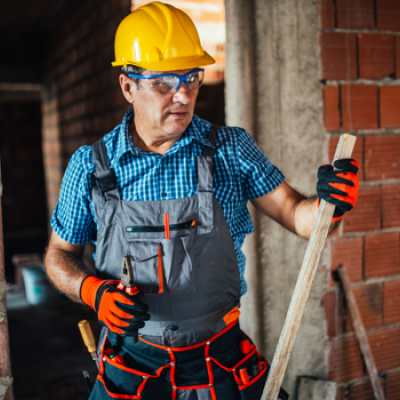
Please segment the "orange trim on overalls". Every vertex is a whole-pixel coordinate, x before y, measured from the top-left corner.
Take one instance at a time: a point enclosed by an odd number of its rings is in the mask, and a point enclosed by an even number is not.
[[[117,362],[117,359],[111,359],[104,351],[105,344],[107,339],[107,333],[101,348],[101,355],[98,379],[102,382],[105,389],[109,396],[118,399],[141,399],[141,395],[149,378],[159,378],[163,369],[170,368],[170,380],[172,388],[172,395],[171,400],[177,400],[177,390],[186,390],[209,389],[212,400],[217,400],[214,384],[214,376],[212,366],[212,361],[221,368],[232,374],[238,386],[239,390],[243,390],[250,386],[263,376],[267,370],[268,362],[259,360],[259,365],[261,366],[259,375],[249,381],[241,379],[239,367],[255,354],[258,353],[255,346],[247,355],[231,368],[226,367],[213,357],[210,357],[210,347],[211,343],[236,325],[238,321],[236,320],[210,339],[201,343],[195,345],[175,348],[153,344],[139,337],[142,342],[166,351],[170,358],[170,362],[158,369],[155,375],[153,375],[127,367]],[[176,360],[174,352],[180,352],[195,349],[204,346],[204,354],[209,380],[209,384],[181,386],[177,386],[175,379],[176,365]],[[106,386],[103,378],[104,372],[104,363],[105,361],[117,368],[136,375],[143,376],[143,381],[139,386],[135,395],[130,395],[116,394],[109,391]]]
[[[233,322],[238,320],[240,315],[240,311],[238,306],[234,308],[222,318],[227,326],[231,324]]]
[[[159,294],[163,294],[164,292],[163,272],[162,253],[162,249],[161,244],[160,242],[158,253],[158,270],[159,288]]]
[[[118,399],[138,399],[138,400],[142,399],[142,398],[141,394],[132,395],[120,394],[116,394],[109,391],[105,384],[105,382],[102,376],[98,374],[97,379],[102,383],[105,390],[110,397]]]
[[[206,343],[205,350],[205,358],[209,380],[209,388],[212,399],[213,400],[217,400],[215,391],[214,382],[214,377],[211,362],[211,358],[209,357],[210,341]]]

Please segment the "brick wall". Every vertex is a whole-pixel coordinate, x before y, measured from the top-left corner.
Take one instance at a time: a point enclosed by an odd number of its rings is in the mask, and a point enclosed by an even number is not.
[[[331,161],[340,133],[348,132],[358,136],[353,156],[361,163],[360,176],[361,182],[359,199],[356,208],[345,217],[338,233],[329,240],[332,270],[340,264],[345,265],[348,271],[378,370],[383,376],[387,400],[400,399],[400,56],[400,1],[380,0],[320,0],[320,68],[323,87],[324,114],[323,118],[327,135],[327,152]],[[329,378],[340,384],[338,399],[375,399],[351,324],[351,319],[341,292],[332,280],[323,300],[326,317],[326,332],[328,343],[327,365]]]
[[[13,267],[11,261],[12,255],[20,253],[43,252],[47,242],[47,225],[44,178],[42,159],[41,140],[41,124],[40,101],[32,102],[24,102],[0,103],[0,153],[2,172],[3,193],[1,199],[3,214],[4,248],[6,273],[7,281],[14,281]]]
[[[55,20],[46,48],[47,56],[44,61],[44,94],[42,110],[43,118],[43,149],[49,214],[51,215],[57,202],[58,194],[63,173],[73,152],[83,145],[92,143],[120,123],[129,105],[122,96],[118,82],[119,69],[110,67],[114,57],[113,45],[115,32],[120,22],[130,11],[130,0],[74,0],[67,3],[61,19]]]

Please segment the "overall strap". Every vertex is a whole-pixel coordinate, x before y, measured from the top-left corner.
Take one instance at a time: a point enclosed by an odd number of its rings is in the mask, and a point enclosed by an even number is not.
[[[94,174],[98,188],[103,195],[106,200],[111,199],[119,199],[119,196],[114,172],[111,168],[103,138],[102,138],[91,146],[95,163],[96,170]]]
[[[205,157],[209,157],[213,158],[214,157],[216,142],[218,126],[214,125],[212,125],[208,133],[208,140],[213,147],[206,146],[203,151],[202,156]]]
[[[199,211],[199,215],[200,223],[198,227],[198,234],[212,232],[214,220],[213,199],[213,186],[214,162],[215,146],[218,127],[213,124],[210,128],[208,135],[208,140],[213,147],[206,146],[203,151],[202,156],[198,158],[198,189]]]

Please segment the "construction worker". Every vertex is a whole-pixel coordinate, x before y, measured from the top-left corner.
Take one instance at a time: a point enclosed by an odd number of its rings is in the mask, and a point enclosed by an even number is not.
[[[193,115],[196,98],[203,79],[203,67],[216,62],[202,47],[194,24],[184,12],[170,5],[154,2],[138,8],[121,22],[115,36],[115,67],[123,68],[118,80],[123,94],[132,107],[118,126],[92,146],[82,146],[72,157],[64,176],[58,203],[51,222],[53,230],[45,260],[48,276],[61,291],[77,302],[83,302],[94,309],[103,328],[99,342],[99,373],[90,397],[97,400],[113,398],[130,399],[216,399],[220,400],[259,399],[267,376],[267,362],[240,328],[238,323],[240,298],[246,291],[244,276],[245,259],[241,249],[244,238],[254,229],[246,207],[248,200],[261,212],[302,237],[309,238],[321,198],[336,205],[332,229],[338,219],[355,205],[358,191],[357,161],[340,159],[335,165],[338,170],[329,165],[321,167],[318,173],[317,196],[312,199],[305,198],[286,183],[283,175],[259,149],[247,132],[239,128],[217,127]],[[96,273],[88,271],[81,262],[84,244],[96,239]],[[136,290],[128,293],[121,284],[121,263],[125,256],[131,262]]]

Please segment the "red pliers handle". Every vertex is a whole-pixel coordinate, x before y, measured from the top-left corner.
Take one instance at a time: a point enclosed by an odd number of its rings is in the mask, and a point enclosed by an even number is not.
[[[133,271],[130,258],[131,257],[127,256],[123,258],[123,259],[121,267],[121,281],[117,286],[118,289],[130,295],[135,295],[139,293],[139,291],[135,284]]]

